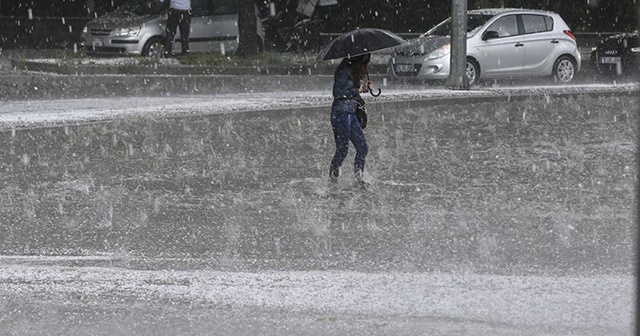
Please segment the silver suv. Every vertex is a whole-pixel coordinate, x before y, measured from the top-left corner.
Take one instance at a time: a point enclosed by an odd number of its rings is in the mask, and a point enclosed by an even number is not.
[[[83,30],[83,40],[86,51],[91,54],[127,54],[159,57],[163,53],[165,38],[165,30],[167,18],[167,11],[159,1],[137,0],[131,0],[118,7],[115,11],[89,22]],[[239,31],[237,22],[238,18],[237,0],[192,0],[191,30],[189,40],[189,49],[194,52],[203,51],[215,51],[223,53],[237,48]],[[257,19],[258,28],[256,32],[260,42],[264,44],[264,36],[261,21]],[[179,48],[180,35],[178,30],[174,40],[174,50]]]
[[[466,74],[470,84],[475,84],[480,79],[542,76],[553,76],[557,81],[567,83],[573,80],[581,65],[581,56],[574,36],[565,22],[558,14],[548,11],[521,9],[482,9],[468,11],[467,28],[467,51]],[[408,77],[429,80],[447,79],[450,71],[451,29],[450,17],[408,44],[395,49],[389,61],[389,69],[396,77]]]

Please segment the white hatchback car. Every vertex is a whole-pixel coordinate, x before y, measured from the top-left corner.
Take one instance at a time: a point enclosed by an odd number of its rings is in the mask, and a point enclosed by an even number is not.
[[[567,83],[572,81],[581,66],[581,56],[574,36],[566,23],[557,13],[546,11],[522,9],[481,9],[468,11],[467,28],[467,51],[466,74],[469,84],[475,84],[481,79],[544,76],[553,76],[557,81]],[[451,19],[449,18],[407,44],[394,49],[393,54],[389,61],[389,69],[395,76],[429,80],[447,79],[450,73],[451,29]]]

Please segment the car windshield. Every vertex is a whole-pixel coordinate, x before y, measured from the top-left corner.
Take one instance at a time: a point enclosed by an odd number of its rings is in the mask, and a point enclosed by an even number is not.
[[[467,18],[467,35],[469,36],[473,35],[478,28],[484,25],[487,21],[493,17],[493,15],[481,14],[469,14]],[[424,36],[449,36],[451,33],[451,18],[449,18],[442,22],[424,34]]]
[[[117,8],[112,14],[113,16],[122,17],[134,16],[153,15],[162,13],[164,8],[163,4],[159,1],[149,0],[133,0],[124,3]]]

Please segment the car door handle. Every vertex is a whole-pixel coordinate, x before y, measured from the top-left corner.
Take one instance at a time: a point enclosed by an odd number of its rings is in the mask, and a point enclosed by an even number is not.
[[[521,47],[525,45],[521,43],[517,43],[516,42],[515,47]]]
[[[551,40],[550,43],[554,44],[558,44],[560,42],[557,40]]]

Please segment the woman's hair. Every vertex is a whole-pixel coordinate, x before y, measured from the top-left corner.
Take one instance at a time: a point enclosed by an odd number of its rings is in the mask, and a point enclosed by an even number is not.
[[[363,54],[365,55],[356,56],[351,58],[347,58],[348,62],[350,63],[352,76],[356,81],[361,81],[366,80],[368,71],[368,65],[370,61],[370,54]]]

